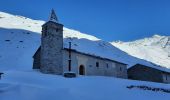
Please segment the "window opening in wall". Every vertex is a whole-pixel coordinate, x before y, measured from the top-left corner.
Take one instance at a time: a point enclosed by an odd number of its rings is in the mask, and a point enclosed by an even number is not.
[[[99,67],[99,62],[96,62],[96,67]]]
[[[106,65],[107,68],[109,68],[108,62]]]
[[[60,31],[58,30],[60,29],[56,29],[56,32]]]
[[[166,81],[167,79],[167,75],[165,75],[166,77]]]
[[[120,66],[120,71],[122,71],[122,68]]]

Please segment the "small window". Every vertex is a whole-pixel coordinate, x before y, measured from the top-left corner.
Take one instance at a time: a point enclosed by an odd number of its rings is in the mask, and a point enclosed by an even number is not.
[[[165,75],[166,77],[166,81],[167,79],[167,75]]]
[[[122,71],[122,68],[120,66],[120,71]]]
[[[56,29],[56,32],[60,31],[58,30],[60,29]]]
[[[106,67],[109,68],[109,64],[107,62]]]
[[[89,67],[92,67],[92,65],[89,65]]]
[[[96,62],[96,67],[99,67],[99,62]]]

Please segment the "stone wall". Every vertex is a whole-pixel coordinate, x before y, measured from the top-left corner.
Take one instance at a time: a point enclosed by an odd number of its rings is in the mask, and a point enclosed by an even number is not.
[[[127,69],[126,65],[122,64],[118,64],[118,63],[108,60],[101,59],[96,57],[86,55],[75,52],[71,52],[72,56],[72,63],[71,68],[72,66],[72,71],[76,73],[77,74],[79,74],[79,66],[82,65],[85,67],[85,75],[94,76],[111,76],[123,78],[127,78]],[[64,50],[63,55],[63,61],[64,69],[63,67],[64,72],[68,71],[68,51],[66,50]],[[99,64],[99,66],[96,66],[97,61]],[[120,69],[121,67],[121,71]]]
[[[40,48],[41,50],[40,46],[39,48],[36,52],[33,57],[33,69],[40,69],[41,64],[40,63],[40,50],[41,52]]]
[[[130,79],[137,80],[146,81],[159,82],[163,82],[162,76],[162,72],[159,70],[149,67],[142,65],[137,64],[137,65],[134,66],[128,69],[128,78]]]
[[[115,66],[117,66],[116,69],[116,76],[122,78],[122,77],[126,77],[127,79],[127,67],[124,67],[125,65],[117,63],[116,64]]]
[[[51,22],[47,22],[47,23],[43,25],[42,35],[41,42],[41,66],[40,70],[44,73],[56,74],[60,74],[64,73],[62,72],[63,70],[62,71],[63,65],[62,59],[63,57],[62,53],[63,45],[63,25],[57,23]]]
[[[162,72],[163,82],[166,83],[170,83],[170,74],[168,73]]]

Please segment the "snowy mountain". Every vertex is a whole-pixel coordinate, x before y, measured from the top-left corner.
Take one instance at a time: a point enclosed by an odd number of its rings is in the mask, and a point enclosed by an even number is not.
[[[158,89],[169,91],[170,84],[166,84],[158,83],[120,79],[112,77],[92,76],[86,76],[69,79],[61,76],[55,75],[51,75],[39,73],[38,71],[32,70],[32,57],[33,55],[40,45],[41,29],[41,25],[44,24],[44,21],[34,20],[21,16],[13,15],[2,12],[0,12],[0,71],[4,72],[0,81],[0,100],[58,100],[69,100],[67,99],[76,100],[126,100],[127,98],[130,100],[169,100],[170,96],[167,92],[159,91],[154,90],[160,88]],[[155,36],[151,38],[144,39],[133,42],[123,43],[117,43],[113,42],[112,44],[102,40],[90,35],[85,34],[75,30],[64,28],[64,47],[68,47],[68,42],[71,41],[72,43],[72,48],[82,52],[107,58],[127,63],[129,67],[137,63],[148,64],[156,68],[163,70],[170,71],[162,67],[155,66],[154,62],[168,67],[169,65],[168,61],[169,61],[168,55],[169,45],[169,37],[161,36]],[[137,88],[126,88],[133,85],[133,86],[140,87],[148,86],[150,90],[141,89]],[[152,50],[155,49],[156,51]]]
[[[138,58],[144,59],[155,64],[168,68],[170,68],[170,36],[165,36],[155,35],[149,38],[146,38],[130,42],[112,42],[112,44],[123,51],[124,51],[130,55],[131,55]]]

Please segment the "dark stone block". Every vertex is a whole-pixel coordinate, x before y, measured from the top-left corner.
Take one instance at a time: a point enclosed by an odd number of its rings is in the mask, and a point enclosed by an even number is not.
[[[70,72],[66,72],[68,73],[64,73],[64,77],[69,78],[75,78],[76,77],[76,73]]]

